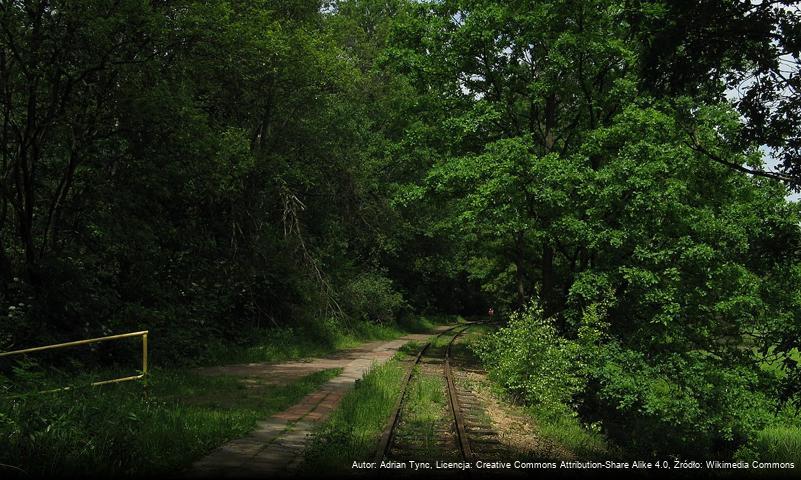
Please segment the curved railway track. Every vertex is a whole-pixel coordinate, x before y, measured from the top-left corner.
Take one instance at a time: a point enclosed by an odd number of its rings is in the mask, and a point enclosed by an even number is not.
[[[458,338],[479,321],[453,327],[440,333],[422,347],[413,360],[404,379],[400,394],[378,444],[375,457],[378,462],[390,458],[407,458],[416,451],[409,449],[409,438],[421,438],[423,434],[419,434],[406,432],[406,436],[397,435],[401,423],[405,404],[409,394],[409,387],[419,366],[424,364],[433,365],[441,364],[447,393],[447,409],[451,417],[436,429],[436,447],[455,452],[462,460],[473,461],[479,456],[494,455],[500,446],[497,440],[497,434],[486,417],[476,396],[469,390],[459,385],[454,376],[452,347]],[[452,336],[438,358],[432,358],[429,354],[440,339],[448,334]]]

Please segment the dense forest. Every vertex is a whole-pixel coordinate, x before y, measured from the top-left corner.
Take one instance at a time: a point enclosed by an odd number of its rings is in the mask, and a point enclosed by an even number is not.
[[[0,351],[149,328],[158,361],[192,362],[213,340],[239,341],[255,329],[287,329],[317,338],[424,312],[479,314],[492,307],[511,323],[482,344],[479,353],[497,379],[521,398],[594,425],[629,451],[748,456],[759,433],[769,428],[799,431],[801,314],[801,206],[787,197],[801,186],[801,10],[795,2],[723,0],[211,0],[13,0],[0,4]],[[115,350],[99,350],[93,362],[113,362]]]

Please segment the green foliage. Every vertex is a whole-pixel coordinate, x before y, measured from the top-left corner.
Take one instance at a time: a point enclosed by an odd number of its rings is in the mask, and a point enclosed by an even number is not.
[[[553,459],[560,460],[564,459],[562,448],[574,454],[579,459],[612,459],[620,457],[620,452],[616,449],[611,447],[608,439],[597,428],[593,429],[583,424],[580,418],[568,411],[563,411],[559,414],[554,412],[542,411],[535,407],[528,407],[527,412],[534,420],[538,437],[551,444],[558,446],[553,452]]]
[[[0,128],[0,349],[150,328],[155,360],[208,362],[224,358],[228,341],[252,345],[252,332],[274,327],[254,360],[292,357],[322,342],[334,348],[362,334],[392,335],[393,321],[408,311],[510,311],[538,300],[543,312],[527,309],[481,349],[495,376],[520,397],[547,407],[578,402],[582,414],[639,450],[729,452],[771,423],[769,413],[798,398],[801,368],[790,354],[801,346],[801,206],[786,201],[787,187],[763,170],[762,142],[783,152],[786,181],[797,183],[797,94],[776,98],[796,77],[778,77],[778,47],[797,50],[797,15],[770,2],[683,2],[454,0],[445,2],[354,0],[329,3],[315,0],[110,1],[19,0],[2,8]],[[754,67],[772,80],[747,86],[755,96],[721,104],[723,81],[735,85]],[[132,351],[126,346],[82,353],[85,364],[118,362]],[[310,337],[311,345],[283,348],[287,335]],[[748,41],[731,42],[731,34],[751,31]],[[770,356],[775,373],[761,368]]]
[[[362,322],[347,326],[333,319],[313,321],[299,327],[282,327],[254,328],[241,333],[237,342],[224,339],[205,339],[202,344],[205,350],[191,358],[180,359],[184,363],[198,365],[214,365],[238,363],[275,362],[322,356],[340,350],[356,346],[366,341],[395,339],[408,332],[425,333],[430,332],[435,324],[424,317],[410,315],[401,322],[391,321],[385,324]],[[444,316],[441,323],[449,323],[453,321],[453,316]]]
[[[586,370],[582,363],[586,357],[584,349],[592,343],[590,330],[594,328],[588,325],[583,332],[581,341],[569,341],[558,336],[552,323],[543,319],[541,309],[532,303],[526,310],[516,312],[511,315],[508,325],[489,333],[474,337],[476,328],[472,330],[469,348],[480,356],[493,381],[492,388],[498,396],[511,400],[511,404],[524,404],[512,408],[519,408],[522,415],[531,417],[536,429],[537,436],[545,445],[549,445],[549,458],[561,460],[572,454],[580,459],[603,458],[617,458],[621,453],[612,446],[600,429],[600,421],[588,425],[576,414],[576,401],[584,391]]]
[[[784,427],[770,427],[758,433],[755,443],[757,451],[761,460],[766,461],[792,462],[798,465],[801,461],[801,428],[794,426],[788,426]]]
[[[382,277],[358,277],[365,267],[381,269],[381,254],[393,244],[388,193],[378,185],[383,175],[383,134],[371,127],[384,116],[367,108],[373,101],[393,103],[395,97],[369,69],[381,43],[357,32],[374,32],[375,23],[386,24],[386,15],[354,4],[335,17],[322,12],[318,0],[298,1],[146,3],[136,0],[85,4],[27,0],[2,9],[2,78],[8,94],[3,97],[1,143],[3,175],[0,185],[0,315],[13,319],[0,325],[1,346],[22,346],[150,328],[157,357],[166,360],[203,356],[209,337],[246,342],[247,332],[267,325],[315,330],[323,317],[349,324],[337,302],[356,288],[355,318],[386,322],[397,314],[404,300]]]
[[[401,294],[396,291],[391,280],[382,274],[376,273],[363,273],[352,280],[345,289],[344,293],[347,309],[353,318],[379,324],[395,323],[400,313],[405,310],[407,306]]]
[[[541,308],[534,303],[523,310],[511,314],[507,325],[473,343],[473,348],[488,369],[490,377],[526,403],[537,405],[541,410],[563,413],[566,406],[572,405],[573,397],[582,390],[584,381],[581,375],[582,371],[579,364],[578,345],[559,336],[554,324],[543,317]]]
[[[304,453],[306,465],[312,468],[314,472],[350,472],[353,460],[369,460],[374,453],[377,441],[395,404],[405,373],[403,366],[395,358],[379,367],[371,368],[357,384],[355,389],[344,396],[339,406],[328,420],[313,435]]]
[[[729,453],[772,420],[775,403],[762,391],[759,379],[748,367],[725,365],[705,352],[695,352],[684,355],[673,354],[669,359],[662,358],[658,363],[639,352],[624,349],[614,344],[607,344],[593,352],[592,364],[588,373],[590,387],[585,397],[588,404],[594,408],[596,418],[601,419],[611,437],[630,451],[651,454],[670,452],[699,455]]]
[[[737,452],[737,458],[748,461],[775,462],[790,462],[798,465],[801,460],[801,429],[796,426],[773,426],[762,430],[752,437],[751,441]]]
[[[158,370],[152,372],[145,387],[139,382],[4,399],[0,411],[0,434],[4,439],[0,460],[5,473],[20,473],[5,467],[18,467],[28,476],[58,476],[101,475],[158,476],[181,471],[199,456],[209,452],[225,441],[245,434],[255,426],[256,421],[291,405],[338,373],[336,369],[319,372],[285,386],[261,385],[249,387],[235,377],[205,377],[183,370]],[[62,377],[49,377],[38,382],[40,388],[60,386],[68,380]],[[119,372],[105,371],[106,379]],[[70,380],[87,383],[87,377]]]
[[[613,438],[633,450],[650,454],[713,453],[729,454],[771,421],[773,413],[797,386],[799,375],[769,376],[761,372],[758,357],[774,349],[786,353],[798,346],[801,249],[801,209],[785,199],[787,187],[764,176],[747,176],[731,166],[759,167],[763,161],[757,145],[743,145],[741,118],[730,105],[695,96],[650,97],[635,67],[643,58],[625,18],[631,6],[622,2],[540,2],[536,6],[480,0],[422,4],[409,8],[391,35],[397,45],[388,61],[434,95],[441,137],[427,143],[436,153],[415,188],[405,189],[402,200],[429,214],[421,223],[429,235],[453,239],[455,254],[464,271],[503,307],[521,307],[537,296],[545,320],[522,322],[519,318],[480,349],[494,379],[530,403],[572,404],[591,423],[599,422]],[[797,372],[797,365],[787,361],[788,372]]]

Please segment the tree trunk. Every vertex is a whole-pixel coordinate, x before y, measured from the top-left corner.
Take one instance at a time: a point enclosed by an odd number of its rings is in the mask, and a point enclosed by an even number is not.
[[[2,234],[2,230],[0,230],[0,294],[5,290],[7,282],[10,280],[11,274],[11,265],[6,254],[5,247],[3,240]]]
[[[555,94],[550,94],[546,100],[545,111],[545,128],[544,149],[544,153],[547,154],[553,150],[555,143],[555,135],[554,131],[556,126],[556,116],[557,100]]]
[[[36,247],[33,236],[34,202],[33,161],[29,158],[33,153],[26,148],[21,148],[14,170],[14,174],[16,182],[17,196],[15,208],[17,212],[19,230],[18,234],[24,251],[25,258],[24,279],[34,286],[38,284]]]
[[[526,300],[524,266],[524,244],[522,231],[516,234],[515,247],[515,255],[516,277],[517,301],[520,307],[525,306]]]
[[[554,313],[554,289],[555,285],[554,258],[554,252],[553,248],[548,241],[544,241],[542,249],[541,269],[542,275],[542,289],[541,296],[545,315],[548,316]]]

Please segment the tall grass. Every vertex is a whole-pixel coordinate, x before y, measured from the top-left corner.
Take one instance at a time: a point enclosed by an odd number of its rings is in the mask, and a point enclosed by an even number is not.
[[[339,372],[335,369],[318,372],[289,385],[279,386],[246,384],[234,377],[205,377],[182,370],[154,370],[145,389],[139,382],[4,399],[0,406],[0,465],[0,476],[114,476],[127,475],[148,476],[175,473],[202,455],[228,440],[243,435],[254,428],[257,421],[289,406]],[[63,384],[65,379],[47,378],[49,385]]]
[[[528,413],[535,422],[537,435],[548,444],[556,447],[554,451],[557,456],[561,453],[569,453],[580,459],[603,459],[616,458],[620,456],[620,452],[609,445],[608,441],[600,432],[589,429],[580,422],[579,418],[566,409],[562,411],[546,413],[539,411],[533,406],[526,409]]]
[[[794,462],[797,468],[801,467],[801,428],[793,426],[775,426],[766,428],[758,433],[755,437],[753,443],[759,461],[776,462]]]
[[[305,452],[306,465],[314,465],[314,471],[339,472],[350,470],[351,462],[358,460],[368,460],[374,452],[377,441],[393,408],[400,391],[405,372],[397,357],[380,366],[372,368],[343,399],[340,406],[313,436]]]
[[[422,434],[419,447],[428,451],[431,455],[440,454],[436,451],[437,429],[438,425],[448,413],[447,409],[444,382],[441,376],[434,376],[422,375],[418,373],[414,378],[409,386],[403,413],[405,430]]]

